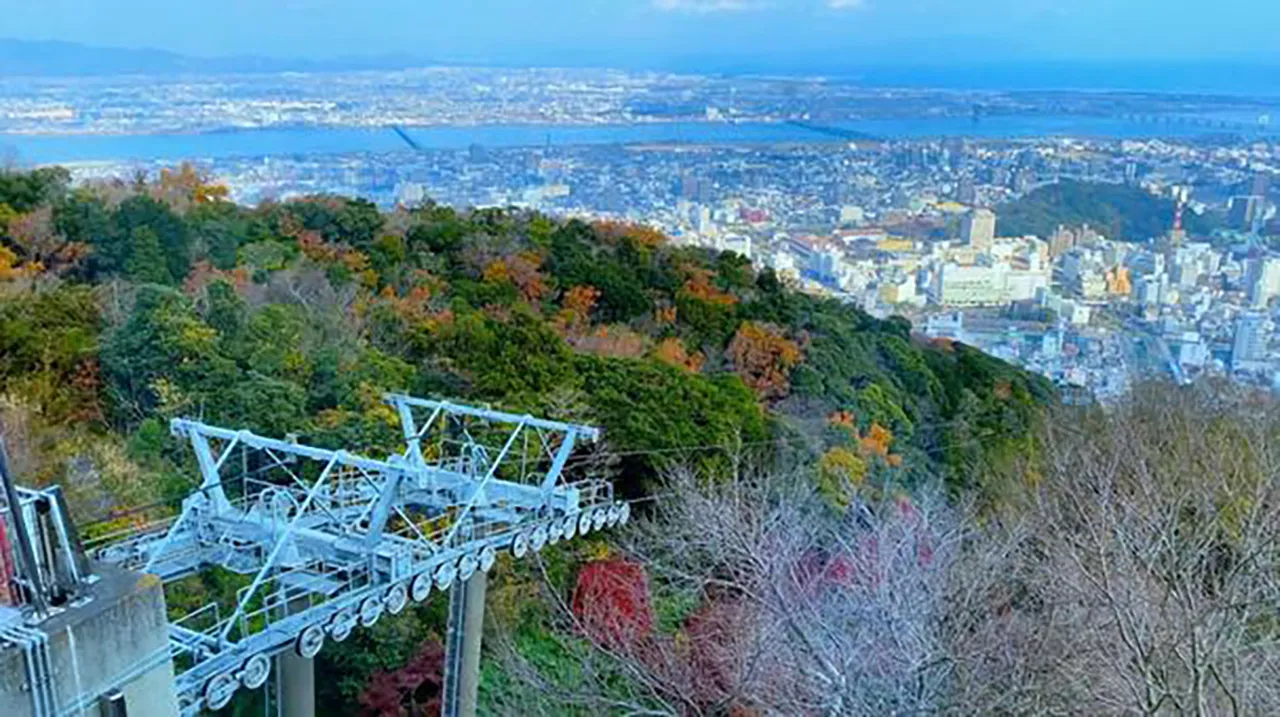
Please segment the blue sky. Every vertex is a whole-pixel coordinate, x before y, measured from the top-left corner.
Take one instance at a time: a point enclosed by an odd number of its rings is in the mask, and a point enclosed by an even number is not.
[[[1023,60],[1280,60],[1280,2],[1273,0],[863,0],[0,0],[0,36],[74,41],[107,46],[160,48],[196,55],[246,54],[314,58],[401,53],[432,60],[671,67],[705,64],[726,70],[738,65],[755,69],[831,68],[872,63],[978,63]]]

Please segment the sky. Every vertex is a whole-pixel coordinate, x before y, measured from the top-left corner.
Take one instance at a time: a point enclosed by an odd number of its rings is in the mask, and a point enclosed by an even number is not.
[[[1280,61],[1280,44],[1273,41],[1280,22],[1280,3],[1273,0],[833,0],[0,0],[0,37],[81,42],[98,46],[163,49],[200,56],[244,55],[316,59],[393,54],[438,61],[546,65],[550,64],[752,71],[827,70],[870,64],[1010,63],[1032,61]]]

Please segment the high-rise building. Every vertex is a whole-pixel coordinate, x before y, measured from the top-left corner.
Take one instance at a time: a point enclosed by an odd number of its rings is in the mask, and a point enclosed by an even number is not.
[[[1271,175],[1266,172],[1258,172],[1252,179],[1250,195],[1263,198],[1267,197],[1270,189],[1271,179]]]
[[[1280,295],[1280,257],[1260,257],[1252,260],[1249,265],[1249,298],[1255,307],[1265,307],[1272,298]]]
[[[694,230],[700,234],[708,234],[713,232],[714,225],[712,225],[710,209],[704,205],[695,205],[692,211],[691,220]]]
[[[1238,318],[1233,342],[1232,365],[1233,370],[1254,370],[1263,367],[1267,359],[1272,327],[1265,314],[1257,312],[1248,312]]]
[[[1137,184],[1139,176],[1139,164],[1135,161],[1128,161],[1125,166],[1125,179],[1126,183],[1132,185]]]
[[[996,215],[992,211],[985,209],[975,209],[965,217],[962,227],[962,236],[968,245],[980,250],[989,249],[994,243],[996,224]]]
[[[1234,228],[1243,231],[1252,231],[1254,221],[1259,215],[1261,204],[1260,198],[1256,196],[1238,196],[1231,199],[1228,220],[1230,225]]]

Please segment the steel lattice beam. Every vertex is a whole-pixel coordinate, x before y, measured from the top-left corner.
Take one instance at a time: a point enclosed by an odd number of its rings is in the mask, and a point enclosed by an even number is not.
[[[170,643],[180,671],[176,687],[186,715],[225,704],[240,686],[260,687],[270,669],[272,655],[289,648],[313,657],[327,639],[343,640],[357,624],[371,625],[385,612],[398,613],[407,604],[492,567],[499,551],[508,550],[517,558],[553,542],[628,520],[629,506],[614,501],[610,485],[600,481],[564,482],[563,470],[579,441],[599,438],[595,428],[457,404],[393,395],[386,397],[402,421],[405,451],[381,460],[181,419],[172,420],[171,433],[190,442],[201,474],[201,485],[186,498],[177,519],[138,532],[99,550],[100,559],[150,571],[171,583],[214,565],[251,578],[237,593],[234,606],[212,603],[177,620],[170,626]]]

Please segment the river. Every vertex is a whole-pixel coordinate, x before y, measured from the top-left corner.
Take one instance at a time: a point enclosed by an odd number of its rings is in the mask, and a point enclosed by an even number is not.
[[[254,129],[182,134],[96,135],[28,135],[0,134],[0,155],[29,165],[86,162],[168,160],[401,151],[408,147],[390,128],[301,128]],[[421,148],[429,150],[458,150],[476,144],[492,148],[558,145],[663,143],[732,144],[844,141],[832,133],[823,133],[792,124],[750,123],[737,124],[672,122],[619,125],[504,125],[420,127],[405,130]],[[1158,136],[1186,138],[1225,133],[1225,129],[1193,125],[1137,123],[1119,118],[1064,116],[997,116],[974,121],[968,118],[937,118],[870,120],[839,125],[841,129],[885,139],[912,139],[936,137],[1033,138],[1050,136],[1135,138]]]

